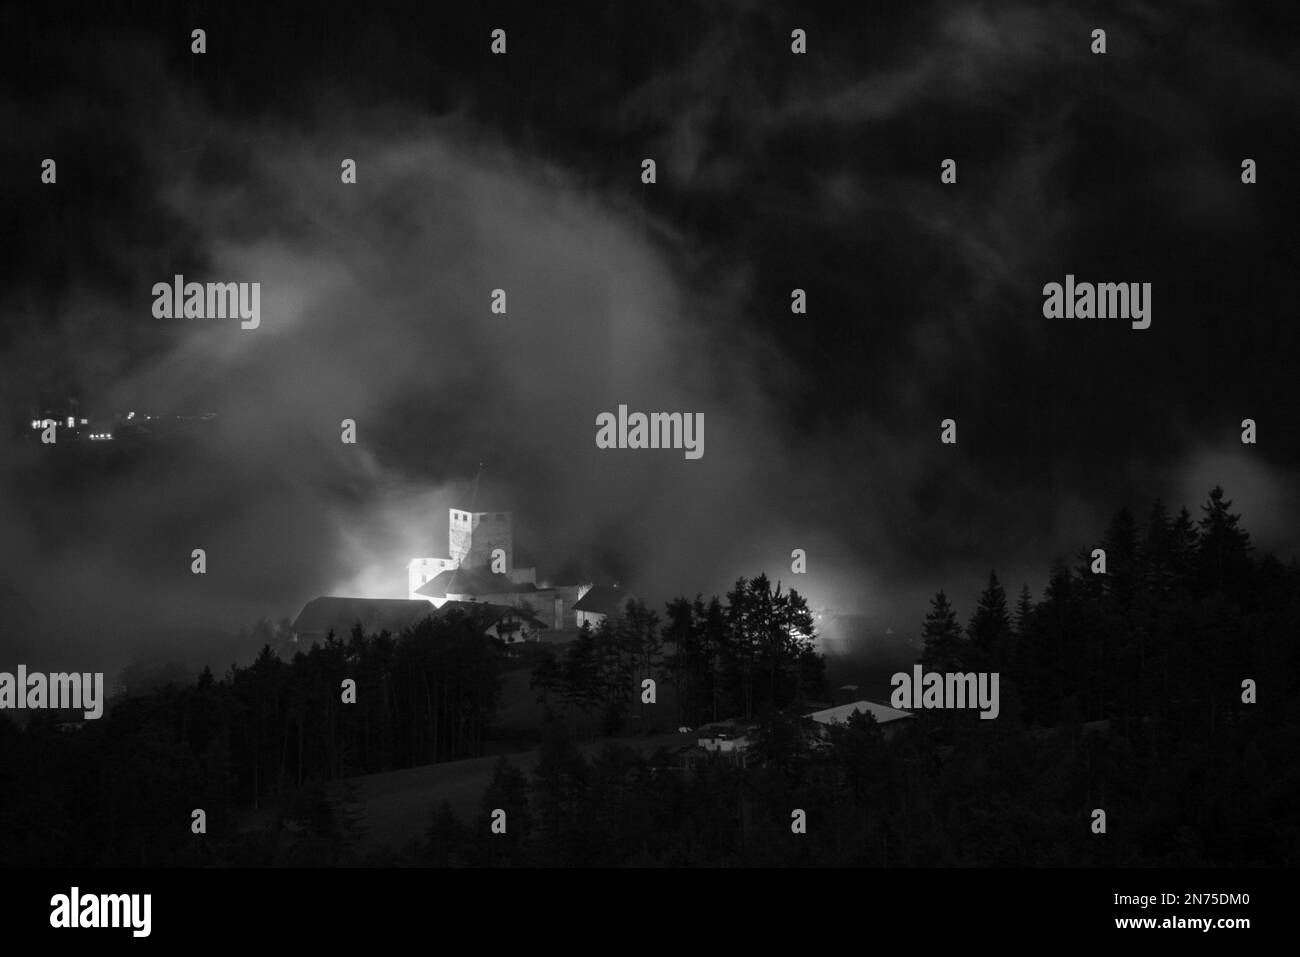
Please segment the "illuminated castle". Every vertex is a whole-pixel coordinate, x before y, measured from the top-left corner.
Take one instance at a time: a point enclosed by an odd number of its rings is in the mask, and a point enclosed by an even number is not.
[[[556,585],[544,582],[539,586],[535,567],[516,568],[515,562],[512,512],[472,511],[453,507],[449,512],[448,557],[416,558],[408,563],[408,599],[430,601],[437,608],[449,601],[482,602],[528,608],[549,627],[559,629],[579,627],[578,614],[574,607],[592,587],[591,583]]]
[[[501,575],[512,584],[536,586],[536,569],[532,567],[521,569],[515,568],[512,517],[512,512],[473,512],[452,508],[449,512],[448,558],[416,558],[408,564],[408,597],[412,599],[427,598],[439,606],[450,597],[449,593],[436,591],[442,585],[451,585],[457,576],[444,574],[461,570],[482,570],[491,575]],[[433,589],[425,588],[432,583],[437,583]]]

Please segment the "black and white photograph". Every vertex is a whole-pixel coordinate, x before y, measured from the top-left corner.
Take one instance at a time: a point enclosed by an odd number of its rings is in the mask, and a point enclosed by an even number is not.
[[[1300,11],[1290,4],[926,0],[899,4],[677,0],[661,3],[104,3],[0,5],[0,205],[0,880],[0,928],[43,946],[323,942],[344,932],[468,934],[485,946],[526,923],[579,947],[587,908],[617,936],[695,940],[776,920],[806,946],[838,933],[917,942],[1071,940],[1254,947],[1300,858],[1300,239]]]

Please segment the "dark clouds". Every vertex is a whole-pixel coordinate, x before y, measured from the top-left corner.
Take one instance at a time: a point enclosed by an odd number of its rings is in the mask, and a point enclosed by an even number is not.
[[[808,548],[812,598],[919,621],[925,596],[942,585],[962,601],[990,566],[1039,586],[1047,558],[1085,544],[1115,507],[1161,497],[1195,506],[1214,482],[1224,483],[1258,541],[1295,554],[1294,285],[1294,54],[1273,24],[1223,20],[1215,8],[1082,12],[1072,5],[939,5],[842,19],[761,5],[729,4],[551,19],[544,11],[489,8],[436,24],[416,8],[298,23],[288,11],[175,13],[155,26],[117,20],[41,31],[19,18],[6,51],[24,74],[3,111],[23,142],[6,150],[14,222],[3,293],[4,400],[20,407],[34,391],[76,386],[98,410],[139,406],[220,413],[214,431],[50,483],[37,452],[15,446],[5,465],[5,574],[58,620],[64,642],[122,643],[294,613],[305,599],[335,588],[401,595],[404,560],[445,549],[445,508],[483,462],[543,564],[629,576],[650,594],[719,589],[740,573],[786,575],[791,547]],[[705,412],[705,458],[595,450],[594,416],[618,405]],[[262,282],[262,329],[152,319],[149,287],[172,276]],[[1041,318],[1041,286],[1064,277],[1153,282],[1153,328]],[[60,156],[58,188],[27,187],[42,155]],[[492,63],[483,51],[492,26],[510,29],[509,57]],[[182,38],[201,19],[210,31],[208,58],[191,57]],[[190,547],[210,549],[207,580],[187,574]],[[1262,444],[1243,451],[1236,423],[1258,418]],[[660,183],[647,189],[636,178],[643,155],[658,158]],[[489,289],[508,289],[509,319],[487,313]],[[788,54],[791,25],[809,29],[809,56]],[[959,446],[938,445],[939,419],[959,420]],[[789,314],[790,288],[808,289],[810,315]],[[1260,185],[1239,184],[1241,157],[1260,162]],[[338,443],[341,418],[358,420],[361,445]],[[1109,54],[1087,53],[1091,27],[1108,29]],[[938,163],[958,159],[959,186],[939,185]],[[338,183],[341,157],[358,159],[358,185]]]
[[[45,450],[28,448],[9,479],[38,497],[39,508],[14,511],[11,567],[48,607],[68,595],[62,626],[119,638],[184,634],[188,623],[227,627],[260,615],[292,614],[309,596],[332,590],[404,597],[406,560],[446,551],[445,510],[481,461],[531,534],[545,568],[606,559],[655,591],[715,579],[720,568],[741,567],[728,528],[756,523],[775,502],[769,484],[798,474],[766,428],[771,416],[752,376],[759,355],[711,331],[709,313],[731,306],[725,297],[672,267],[672,258],[689,258],[686,242],[576,186],[563,170],[511,153],[462,125],[399,111],[377,118],[333,110],[327,128],[332,150],[316,134],[215,118],[181,95],[148,119],[180,142],[209,138],[194,152],[151,159],[161,241],[141,244],[127,259],[154,263],[136,288],[118,298],[81,276],[59,295],[69,316],[27,369],[29,388],[62,353],[91,336],[90,359],[70,372],[95,408],[216,412],[216,421],[195,435],[156,444],[99,473],[73,462],[78,478],[44,490],[32,487]],[[622,402],[634,408],[704,411],[706,459],[689,463],[678,451],[622,456],[594,448],[595,417]],[[261,326],[244,332],[233,322],[154,319],[150,288],[177,271],[192,279],[262,283]],[[97,325],[132,331],[148,348],[112,349],[92,337]],[[357,187],[338,183],[341,155],[359,160]],[[499,286],[509,293],[509,317],[489,313],[489,292]],[[207,549],[209,575],[189,575],[190,549]],[[358,422],[359,447],[338,441],[343,418]],[[93,303],[96,322],[84,326],[75,303]],[[165,241],[173,235],[197,237],[182,248]]]

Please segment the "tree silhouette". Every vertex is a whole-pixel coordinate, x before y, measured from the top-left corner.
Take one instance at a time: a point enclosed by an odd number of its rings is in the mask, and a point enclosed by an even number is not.
[[[922,632],[924,643],[921,662],[927,669],[943,672],[961,671],[968,655],[961,629],[946,593],[941,589],[931,601],[931,610],[926,616]]]
[[[1203,583],[1209,587],[1239,589],[1249,575],[1251,546],[1249,534],[1239,525],[1240,516],[1229,512],[1232,502],[1225,499],[1223,488],[1216,486],[1210,492],[1208,501],[1202,507],[1203,516],[1199,523],[1201,533],[1198,552],[1199,565]]]
[[[984,671],[997,670],[1010,649],[1012,627],[1007,608],[1005,592],[998,580],[995,572],[990,572],[988,582],[980,597],[967,629],[969,643],[966,664],[967,670]]]

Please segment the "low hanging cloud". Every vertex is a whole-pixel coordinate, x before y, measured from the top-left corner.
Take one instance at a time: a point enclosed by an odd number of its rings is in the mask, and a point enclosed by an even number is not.
[[[41,492],[41,507],[15,518],[19,550],[5,564],[68,573],[27,576],[23,585],[73,647],[92,644],[99,654],[289,614],[320,592],[405,598],[405,561],[446,551],[446,511],[483,466],[499,508],[512,508],[543,568],[585,575],[628,574],[649,594],[723,584],[761,556],[729,534],[737,526],[780,535],[778,493],[801,481],[754,374],[773,355],[757,337],[735,340],[726,295],[676,265],[689,259],[689,244],[634,209],[579,189],[563,172],[519,156],[462,122],[395,113],[378,118],[340,112],[310,128],[287,132],[195,115],[193,107],[163,117],[177,140],[203,135],[206,146],[152,170],[163,237],[136,250],[132,286],[117,298],[86,286],[68,302],[95,302],[96,324],[131,329],[116,355],[96,349],[82,369],[95,409],[214,415],[130,455],[120,443],[114,465],[80,481],[74,501]],[[703,412],[704,458],[687,461],[680,451],[614,451],[595,448],[596,415],[623,405],[642,411]],[[235,319],[154,318],[151,288],[176,274],[188,281],[261,283],[260,326],[243,330]],[[46,466],[30,451],[9,487]],[[492,290],[506,290],[507,315],[490,312]],[[190,573],[193,548],[206,551],[207,574]],[[356,185],[339,180],[344,157],[357,162]],[[340,441],[345,418],[356,422],[357,444]]]
[[[630,14],[611,44],[591,51],[588,33],[515,31],[508,64],[367,57],[408,42],[379,23],[329,71],[290,44],[282,70],[301,95],[266,104],[255,74],[186,72],[129,36],[106,46],[92,29],[34,106],[0,101],[0,116],[60,158],[60,186],[5,198],[27,241],[0,268],[0,395],[11,408],[76,386],[92,411],[214,412],[211,421],[86,460],[17,442],[0,468],[0,575],[45,623],[38,646],[121,653],[289,614],[320,592],[404,596],[406,560],[446,552],[446,508],[478,483],[481,506],[514,510],[519,540],[549,577],[617,576],[651,599],[720,588],[762,570],[837,610],[887,611],[914,628],[935,588],[973,598],[989,568],[1041,588],[1051,556],[1074,554],[1120,505],[1196,505],[1221,482],[1259,543],[1295,554],[1285,532],[1300,449],[1286,420],[1296,345],[1285,244],[1288,148],[1276,120],[1297,90],[1287,43],[1203,3],[1178,21],[1189,42],[1168,45],[1169,14],[1144,6],[1105,16],[1110,52],[1090,53],[1091,21],[1070,6],[928,4],[827,23],[807,14],[808,56],[788,52],[791,14],[765,4],[688,5],[670,30],[655,13]],[[1091,280],[1152,281],[1156,306],[1150,331],[1043,319],[1040,289],[1070,272]],[[704,413],[705,456],[595,448],[596,415],[618,409]],[[260,282],[262,323],[152,318],[151,286],[179,274],[193,281]],[[269,23],[242,28],[250,63],[281,41]],[[1261,444],[1240,446],[1236,422],[1258,418]],[[1243,155],[1260,160],[1259,185],[1239,183]],[[641,156],[659,158],[659,183],[639,183]],[[958,419],[959,445],[939,445],[939,421]],[[442,90],[435,116],[410,77]],[[958,159],[958,183],[940,184],[938,161]],[[807,550],[808,575],[789,575],[791,549]],[[208,550],[208,575],[189,574],[193,548]],[[808,314],[789,312],[793,287],[808,291]],[[340,183],[342,159],[357,160],[357,184]],[[356,420],[358,445],[340,442],[342,419]],[[495,288],[507,291],[508,315],[488,309]],[[335,72],[358,81],[329,93]]]

